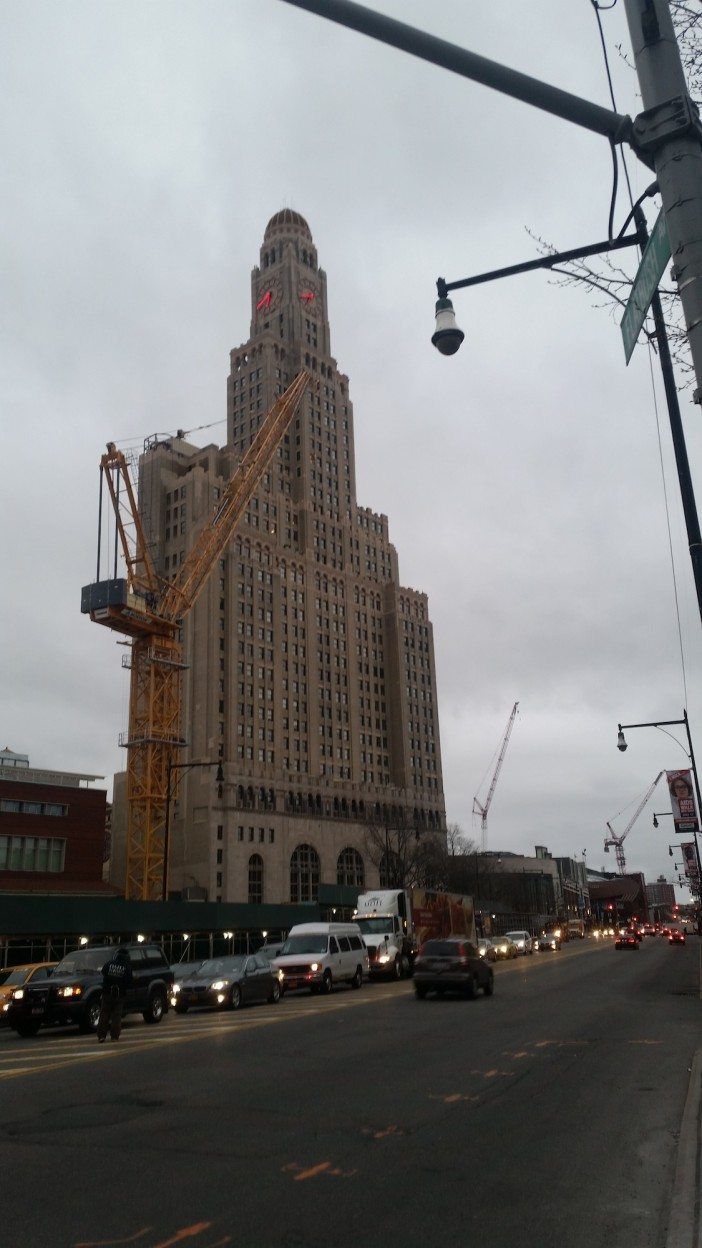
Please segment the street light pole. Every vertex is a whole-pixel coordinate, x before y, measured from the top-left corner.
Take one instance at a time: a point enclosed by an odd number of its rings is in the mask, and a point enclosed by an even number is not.
[[[687,712],[684,707],[682,719],[670,721],[653,721],[642,723],[618,725],[618,748],[623,752],[627,747],[624,737],[624,730],[649,727],[659,728],[664,730],[668,727],[684,725],[686,732],[688,744],[688,755],[694,780],[697,803],[697,810],[696,825],[702,815],[702,801]],[[697,884],[698,893],[702,896],[702,863],[698,839],[698,833],[696,828],[693,833],[696,855],[698,877]]]
[[[218,786],[218,795],[222,797],[222,786],[224,782],[224,774],[221,760],[207,760],[184,763],[173,762],[169,760],[167,764],[167,777],[163,859],[162,898],[163,902],[168,900],[168,873],[170,838],[171,777],[173,771],[180,770],[188,771],[199,767],[217,767],[216,781]]]
[[[702,402],[702,132],[697,108],[690,99],[668,0],[623,0],[626,14],[644,111],[634,122],[634,144],[642,155],[651,157],[659,184],[670,245],[697,382],[694,401]]]
[[[634,120],[469,51],[349,0],[284,0],[290,5],[328,19],[608,138],[612,146],[627,142],[644,164],[655,169],[660,186],[667,231],[678,280],[697,383],[694,400],[702,403],[702,130],[697,109],[689,97],[668,0],[624,0],[643,103],[645,111]]]
[[[659,293],[656,287],[651,303],[658,351],[667,404],[671,434],[675,456],[680,490],[699,611],[702,618],[702,539],[690,469],[675,378],[664,317]],[[642,251],[648,238],[645,215],[638,205],[635,211],[635,221],[642,240]],[[702,161],[699,171],[702,177]]]

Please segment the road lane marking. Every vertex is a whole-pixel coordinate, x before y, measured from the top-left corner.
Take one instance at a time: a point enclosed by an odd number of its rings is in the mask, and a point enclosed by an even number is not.
[[[125,1038],[110,1048],[97,1047],[63,1059],[57,1055],[57,1060],[50,1061],[38,1068],[27,1065],[6,1069],[0,1069],[0,1082],[13,1078],[44,1073],[68,1067],[149,1050],[188,1043],[201,1039],[209,1039],[219,1036],[227,1036],[288,1021],[295,1021],[333,1012],[355,1008],[374,1001],[395,998],[409,993],[399,993],[396,989],[368,997],[346,1001],[332,1001],[293,1013],[284,1009],[274,1014],[269,1013],[259,1017],[242,1017],[237,1015],[236,1020],[228,1019],[194,1029],[184,1028],[173,1035],[151,1036],[147,1039]],[[14,1050],[16,1062],[21,1060],[19,1050]],[[25,1060],[30,1061],[33,1055],[25,1054]]]
[[[302,1181],[306,1181],[331,1168],[331,1162],[327,1161],[318,1164],[305,1170],[301,1171],[295,1175],[294,1181],[298,1182]]]
[[[117,1248],[117,1246],[132,1244],[150,1232],[153,1228],[149,1226],[143,1228],[129,1237],[99,1241],[85,1241],[75,1244],[72,1248]]]
[[[394,1124],[384,1129],[376,1130],[372,1128],[366,1128],[362,1129],[362,1134],[368,1136],[372,1136],[372,1138],[378,1140],[386,1138],[390,1136],[401,1136],[405,1133]]]
[[[180,1243],[187,1239],[195,1237],[205,1230],[209,1229],[213,1223],[208,1221],[194,1224],[189,1227],[183,1228],[167,1240],[163,1240],[158,1244],[153,1248],[173,1248],[173,1245]]]
[[[287,1021],[292,1022],[381,1002],[411,997],[412,985],[410,981],[398,989],[396,983],[381,991],[374,990],[370,995],[354,995],[352,999],[326,1000],[324,1004],[301,1002],[294,1010],[285,1007],[259,1017],[225,1016],[219,1015],[190,1021],[179,1020],[170,1034],[140,1038],[136,1033],[124,1032],[118,1046],[97,1049],[94,1037],[86,1038],[86,1045],[91,1044],[93,1048],[63,1050],[59,1053],[43,1054],[26,1052],[22,1047],[12,1049],[9,1055],[0,1060],[14,1065],[0,1066],[0,1081],[47,1073],[83,1064],[160,1048],[220,1037],[229,1037],[236,1033],[249,1031]],[[571,952],[567,958],[558,962],[540,959],[530,965],[560,965],[571,958],[594,952],[597,947],[589,947]],[[519,965],[503,966],[498,974],[519,970]],[[543,1044],[579,1043],[571,1042],[544,1041]]]

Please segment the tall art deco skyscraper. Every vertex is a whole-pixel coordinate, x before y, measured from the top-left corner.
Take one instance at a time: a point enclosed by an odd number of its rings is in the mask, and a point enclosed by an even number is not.
[[[368,852],[369,827],[411,828],[422,834],[445,825],[432,629],[425,594],[399,586],[397,553],[389,540],[387,517],[356,505],[353,414],[348,382],[331,355],[326,282],[308,224],[298,213],[286,208],[270,219],[251,283],[251,325],[249,341],[230,352],[227,446],[196,447],[180,437],[151,444],[140,460],[140,500],[158,568],[167,576],[178,566],[272,403],[302,367],[315,379],[240,527],[185,626],[184,735],[189,745],[182,759],[222,759],[226,782],[220,799],[211,772],[201,768],[183,775],[171,825],[170,890],[204,890],[210,900],[283,902],[315,899],[318,883],[379,886],[378,856]],[[113,876],[119,880],[122,855],[116,850]]]

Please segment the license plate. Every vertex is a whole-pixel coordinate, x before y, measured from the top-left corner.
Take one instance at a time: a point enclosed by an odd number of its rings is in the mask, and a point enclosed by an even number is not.
[[[32,1015],[42,1015],[44,1011],[42,1007],[34,1007],[30,1010]]]

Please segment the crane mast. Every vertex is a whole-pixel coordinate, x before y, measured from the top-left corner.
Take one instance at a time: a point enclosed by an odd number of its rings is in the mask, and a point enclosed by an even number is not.
[[[514,723],[519,703],[515,701],[503,736],[499,754],[486,799],[483,805],[475,795],[474,799],[473,814],[481,814],[481,850],[485,851],[487,844],[487,817],[505,755]]]
[[[187,744],[181,733],[181,674],[186,666],[179,634],[183,621],[196,602],[218,558],[235,531],[310,383],[310,375],[303,370],[273,405],[226,486],[211,518],[203,527],[185,559],[171,579],[157,574],[149,548],[125,456],[110,442],[100,462],[101,486],[106,479],[127,576],[118,579],[116,546],[113,579],[94,582],[82,589],[81,611],[95,621],[131,639],[127,665],[131,670],[128,734],[119,740],[128,750],[127,783],[127,835],[126,898],[146,900],[165,899],[164,864],[165,817],[170,765],[176,753]]]
[[[624,830],[621,834],[615,833],[610,821],[605,821],[610,834],[609,838],[604,841],[604,852],[609,852],[610,848],[614,846],[617,868],[621,876],[626,873],[626,861],[623,843],[649,800],[663,774],[661,770],[650,785]]]

